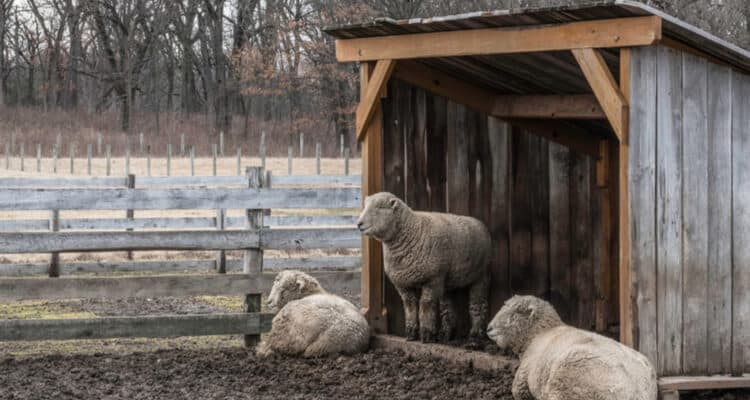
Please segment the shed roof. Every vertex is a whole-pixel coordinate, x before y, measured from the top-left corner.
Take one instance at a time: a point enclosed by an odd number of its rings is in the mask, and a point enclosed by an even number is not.
[[[633,0],[594,0],[581,4],[551,7],[529,8],[519,8],[436,17],[401,20],[386,18],[378,18],[371,22],[338,27],[331,27],[324,29],[328,34],[341,39],[396,35],[401,34],[435,32],[487,28],[523,26],[564,23],[568,22],[654,15],[662,18],[664,35],[717,58],[746,72],[750,72],[750,52],[652,7]]]

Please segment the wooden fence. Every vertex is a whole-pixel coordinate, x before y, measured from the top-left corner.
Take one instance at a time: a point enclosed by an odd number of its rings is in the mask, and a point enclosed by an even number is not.
[[[290,267],[351,269],[347,271],[318,271],[313,274],[330,290],[356,290],[359,285],[359,272],[350,270],[359,266],[359,257],[305,257],[297,259],[264,259],[264,250],[275,249],[297,250],[359,248],[360,238],[351,215],[271,215],[273,209],[320,209],[355,210],[361,201],[358,176],[273,176],[254,166],[242,177],[184,177],[136,178],[37,179],[0,178],[0,211],[50,211],[50,219],[20,219],[0,221],[0,254],[51,253],[50,262],[43,264],[0,264],[0,301],[105,297],[109,298],[208,295],[246,295],[246,313],[203,316],[120,317],[68,320],[0,320],[0,340],[26,340],[125,337],[155,337],[189,335],[245,334],[247,344],[256,343],[258,334],[269,329],[272,315],[260,313],[260,294],[269,290],[274,278],[263,270]],[[60,252],[91,252],[121,250],[217,250],[215,260],[186,260],[60,263]],[[214,268],[216,274],[124,277],[56,277],[81,273],[127,271],[151,271],[166,272]],[[137,210],[215,210],[216,217],[176,217],[138,218]],[[60,218],[60,210],[126,210],[124,218]],[[242,259],[226,260],[227,250],[243,251]],[[243,217],[226,217],[228,209],[243,209]],[[42,279],[25,277],[41,273],[57,279]],[[309,185],[328,185],[313,188]]]

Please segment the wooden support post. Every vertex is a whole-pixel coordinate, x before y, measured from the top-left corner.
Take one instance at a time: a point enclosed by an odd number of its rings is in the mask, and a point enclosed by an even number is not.
[[[220,131],[219,140],[219,154],[222,158],[225,155],[224,150],[224,132],[222,131]]]
[[[241,146],[237,146],[237,150],[236,152],[237,156],[236,169],[236,173],[239,177],[241,174],[241,169],[242,155],[242,151]]]
[[[167,143],[167,150],[166,169],[166,174],[167,176],[171,176],[171,166],[172,148],[171,143]]]
[[[389,59],[378,60],[370,73],[369,71],[368,84],[362,86],[361,97],[356,113],[356,127],[358,140],[362,140],[365,133],[370,122],[374,117],[375,112],[379,107],[381,95],[385,89],[396,64],[395,60]]]
[[[36,172],[39,173],[41,172],[41,150],[42,152],[41,144],[37,143],[36,146]]]
[[[69,148],[70,168],[70,175],[74,174],[74,170],[75,152],[75,145],[74,143],[70,143]]]
[[[151,176],[151,145],[147,145],[146,148],[147,168],[147,176]]]
[[[299,136],[299,158],[303,158],[304,156],[304,133],[300,133]]]
[[[214,142],[214,144],[212,144],[212,174],[213,176],[217,176],[217,146]]]
[[[91,143],[87,144],[87,175],[91,177],[92,171],[92,159],[93,147]]]
[[[346,148],[344,151],[344,171],[345,175],[349,175],[349,164],[350,152],[349,148]]]
[[[128,144],[125,149],[125,172],[126,176],[130,174],[130,147]]]
[[[320,143],[316,143],[316,174],[319,175],[321,174],[321,147]]]
[[[346,135],[342,134],[340,136],[340,150],[339,157],[342,158],[343,158],[344,154],[345,142],[345,136]]]
[[[140,132],[139,137],[139,154],[143,154],[144,144],[144,136],[143,132]]]
[[[127,174],[127,189],[135,189],[135,174]],[[134,210],[128,209],[126,212],[126,219],[130,221],[134,220]],[[133,251],[128,249],[127,254],[127,260],[133,260]],[[125,231],[133,231],[130,228]]]
[[[21,142],[20,145],[19,153],[20,161],[20,171],[22,171],[22,173],[25,169],[24,160],[25,153],[24,142]]]
[[[361,299],[364,314],[374,331],[380,333],[387,333],[387,317],[383,299],[383,291],[384,279],[382,259],[382,248],[379,242],[371,238],[363,236],[362,250]],[[380,106],[380,91],[377,91],[377,99],[373,100],[373,107],[372,116],[363,128],[362,155],[362,191],[363,201],[366,196],[382,191],[382,110]],[[362,63],[361,68],[361,94],[369,93],[369,84],[373,67],[372,63]],[[379,82],[381,86],[388,82]]]
[[[48,268],[48,276],[53,278],[60,277],[59,253],[53,252],[50,256],[50,260]],[[49,232],[59,232],[59,210],[50,210],[49,227]]]
[[[292,175],[293,169],[293,151],[292,146],[289,146],[288,149],[288,175]]]
[[[186,156],[185,138],[185,134],[181,132],[180,137],[180,157],[183,158]]]
[[[107,143],[106,148],[106,176],[110,176],[111,174],[111,145]],[[56,167],[56,161],[55,163],[55,169]]]
[[[57,145],[53,145],[52,153],[53,161],[53,173],[56,174],[57,172],[57,163],[59,148],[58,149]]]
[[[190,151],[189,149],[190,157],[190,170],[191,176],[195,176],[195,151],[194,146],[190,146]]]
[[[102,153],[102,134],[103,133],[99,132],[97,134],[97,156],[100,157],[101,157]]]
[[[266,166],[266,153],[265,136],[265,132],[262,132],[261,137],[261,139],[259,149],[259,154],[261,161],[261,165],[265,170]]]
[[[631,244],[629,210],[628,167],[629,123],[629,108],[625,106],[625,115],[623,119],[623,126],[617,153],[617,231],[617,251],[618,257],[617,264],[619,268],[620,337],[620,341],[629,346],[634,346],[634,331],[637,327],[634,322],[632,290],[631,263]],[[620,49],[620,90],[626,103],[630,102],[631,53],[630,49]]]
[[[226,272],[226,254],[225,250],[218,250],[216,253],[216,263],[215,268],[218,273],[225,274]],[[222,231],[225,229],[225,225],[226,209],[217,209],[216,212],[215,226],[218,231]]]
[[[260,277],[263,271],[263,248],[245,250],[243,261],[243,273],[254,276]],[[251,209],[246,209],[246,229],[259,232],[262,237],[263,217],[263,210]],[[248,188],[257,190],[263,187],[264,171],[262,167],[247,167],[246,174],[248,182]],[[245,306],[247,312],[260,312],[261,306],[261,294],[250,294],[246,296]],[[244,335],[244,342],[246,347],[251,347],[256,346],[260,339],[260,335]]]
[[[610,292],[612,271],[613,237],[613,226],[612,222],[615,199],[612,194],[617,192],[611,191],[610,173],[611,169],[610,160],[610,149],[619,145],[615,142],[610,143],[604,139],[599,145],[600,154],[596,161],[596,188],[600,203],[601,237],[599,243],[601,253],[597,286],[601,290],[596,294],[595,313],[595,326],[597,332],[605,332],[609,323],[609,306],[613,299]]]

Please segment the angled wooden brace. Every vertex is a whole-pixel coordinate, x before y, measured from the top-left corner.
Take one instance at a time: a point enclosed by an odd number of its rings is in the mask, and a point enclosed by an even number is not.
[[[378,60],[366,85],[366,90],[362,91],[359,105],[356,111],[356,125],[357,137],[359,141],[363,140],[365,133],[378,105],[380,99],[380,95],[384,90],[392,74],[395,64],[395,60],[388,59],[386,60]]]
[[[629,106],[627,101],[601,55],[597,50],[590,48],[572,49],[574,56],[581,68],[586,78],[610,123],[612,126],[619,141],[622,143],[627,133],[628,123]]]

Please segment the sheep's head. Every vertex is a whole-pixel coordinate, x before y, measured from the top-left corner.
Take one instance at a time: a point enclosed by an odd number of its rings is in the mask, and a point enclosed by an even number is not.
[[[516,296],[508,299],[489,324],[487,334],[501,349],[509,348],[517,355],[522,354],[535,335],[543,331],[563,324],[559,316],[550,303],[533,296]]]
[[[311,276],[300,271],[294,271],[290,270],[280,272],[276,277],[267,300],[267,305],[270,311],[278,311],[291,301],[303,298],[310,295],[325,292],[317,280]]]
[[[391,193],[385,192],[381,192],[368,196],[365,200],[364,208],[359,217],[357,223],[359,230],[364,234],[380,241],[387,241],[395,237],[399,229],[400,224],[405,213],[410,209],[403,201]]]

